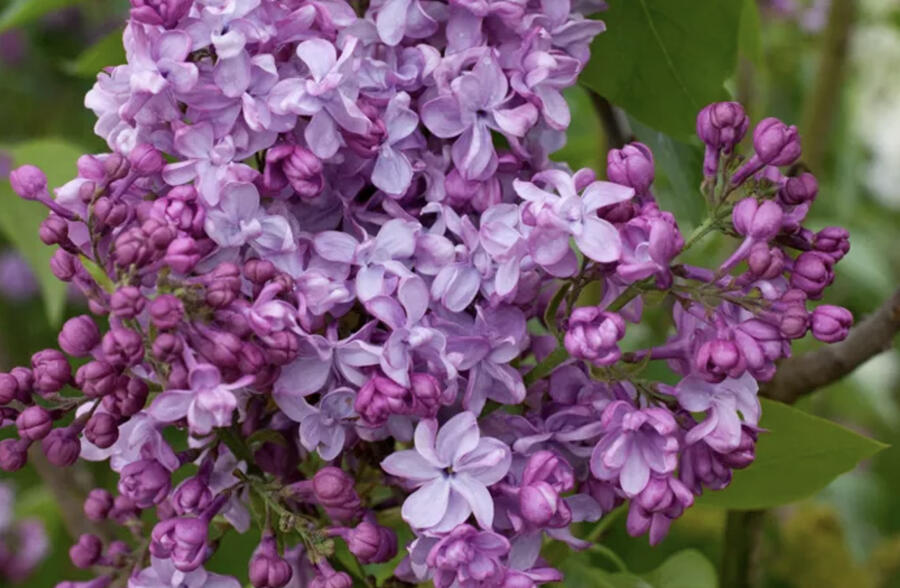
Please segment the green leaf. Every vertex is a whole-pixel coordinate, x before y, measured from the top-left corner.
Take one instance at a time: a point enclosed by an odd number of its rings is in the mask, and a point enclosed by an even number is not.
[[[573,171],[586,167],[597,170],[604,169],[606,164],[606,154],[602,140],[603,134],[602,126],[589,94],[583,87],[575,86],[564,91],[564,95],[570,109],[573,123],[567,131],[566,142],[564,147],[550,156],[555,161],[567,163]]]
[[[718,588],[718,581],[715,569],[706,557],[696,550],[688,549],[674,554],[664,561],[661,566],[649,572],[639,575],[621,572],[612,573],[598,567],[587,552],[576,553],[567,559],[562,568],[566,576],[563,585],[568,586],[595,586],[601,588]]]
[[[80,77],[93,78],[105,67],[125,63],[125,54],[122,37],[123,33],[121,30],[116,30],[101,39],[79,55],[76,59],[65,64],[64,68],[67,73]]]
[[[820,490],[841,474],[852,469],[861,461],[871,457],[888,446],[828,421],[775,401],[762,399],[763,416],[761,426],[768,431],[760,434],[754,463],[746,469],[735,472],[734,479],[729,487],[719,492],[708,492],[697,502],[703,505],[742,510],[771,508],[804,498]]]
[[[0,33],[4,32],[12,28],[25,25],[47,14],[78,3],[84,0],[14,0],[0,14]]]
[[[38,235],[40,225],[47,215],[47,209],[40,203],[22,200],[13,192],[9,182],[4,179],[0,185],[0,205],[4,211],[0,218],[0,229],[29,263],[38,278],[49,322],[58,326],[63,314],[67,285],[56,278],[50,270],[50,261],[54,248],[43,245]],[[11,156],[15,166],[28,163],[38,165],[46,173],[49,187],[61,186],[75,176],[77,158],[84,153],[82,148],[57,139],[40,139],[4,148]]]
[[[593,43],[592,56],[581,78],[582,82],[648,125],[679,139],[686,139],[692,135],[697,112],[708,103],[728,98],[723,83],[732,75],[736,65],[738,32],[742,3],[735,0],[611,0],[608,9],[602,16],[608,27]]]
[[[759,9],[755,0],[744,0],[740,18],[740,22],[738,46],[740,55],[751,61],[754,65],[761,66],[764,61],[764,57],[761,33],[761,23]]]

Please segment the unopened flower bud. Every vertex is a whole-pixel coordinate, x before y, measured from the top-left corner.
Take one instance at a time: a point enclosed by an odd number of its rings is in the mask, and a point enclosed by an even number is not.
[[[565,348],[572,356],[590,361],[599,366],[611,365],[621,357],[621,352],[618,346],[618,341],[625,335],[625,322],[618,314],[604,311],[597,307],[581,307],[573,310],[564,340]]]
[[[818,252],[804,252],[795,260],[790,283],[793,288],[797,288],[805,292],[810,299],[820,299],[825,288],[833,282],[834,277],[833,270],[834,260],[830,257]]]
[[[23,165],[9,173],[9,179],[12,189],[22,198],[26,200],[35,200],[47,193],[47,188],[48,182],[45,174],[38,167],[31,165]]]
[[[183,17],[187,16],[192,4],[191,0],[131,0],[130,16],[134,21],[153,26],[161,26],[168,29],[174,28]]]
[[[773,238],[780,230],[783,216],[783,212],[780,206],[773,201],[767,200],[760,203],[754,198],[745,198],[735,205],[732,216],[735,229],[739,235],[750,237],[759,241],[767,241]]]
[[[42,407],[36,405],[25,408],[19,415],[16,420],[16,424],[19,436],[23,439],[35,441],[41,440],[48,435],[52,428],[53,422],[52,416],[47,410]]]
[[[46,349],[33,355],[31,361],[34,378],[34,388],[41,395],[49,394],[60,391],[71,379],[71,368],[65,356],[59,351],[52,349]]]
[[[293,574],[292,568],[284,559],[279,556],[275,539],[271,534],[265,534],[249,562],[249,579],[254,588],[281,588],[289,582]]]
[[[809,173],[802,173],[801,175],[788,178],[778,192],[778,199],[785,204],[791,206],[795,206],[811,202],[816,198],[818,191],[818,184],[815,176]]]
[[[166,163],[161,152],[151,145],[144,143],[134,147],[128,157],[132,170],[143,176],[148,176],[156,174],[162,170]]]
[[[842,340],[846,338],[853,323],[853,317],[849,310],[845,308],[831,305],[821,305],[813,310],[811,318],[811,329],[814,337],[826,343],[834,343]]]
[[[68,225],[67,221],[57,215],[51,214],[41,224],[39,228],[39,238],[44,244],[50,246],[58,244],[62,246],[68,243]]]
[[[97,412],[87,421],[84,432],[85,438],[100,449],[105,449],[111,447],[119,439],[118,419],[111,414],[107,413]]]
[[[623,185],[632,187],[639,194],[645,193],[653,182],[655,174],[653,157],[649,148],[641,143],[635,142],[625,146],[621,149],[610,150],[607,157],[607,175],[610,181]]]
[[[134,365],[142,360],[144,353],[144,345],[141,336],[133,330],[122,327],[115,327],[106,333],[102,340],[101,347],[106,361],[115,367],[125,367]]]
[[[100,343],[100,332],[92,318],[86,315],[81,315],[68,320],[63,326],[58,337],[58,342],[61,349],[66,353],[75,357],[83,357],[88,355]]]
[[[50,463],[59,467],[68,467],[74,464],[77,460],[81,452],[81,448],[77,432],[70,427],[53,429],[42,441],[41,446],[44,453]]]
[[[123,319],[132,319],[139,315],[143,310],[146,304],[146,299],[138,288],[133,286],[124,286],[115,291],[110,298],[110,311],[113,316]]]
[[[70,558],[75,567],[81,569],[87,569],[94,565],[100,558],[102,553],[103,547],[102,541],[95,535],[91,534],[82,534],[69,551]]]
[[[85,515],[89,520],[96,521],[104,520],[110,513],[114,504],[114,500],[112,495],[107,490],[98,488],[90,491],[85,501],[83,509]]]
[[[24,467],[27,462],[27,451],[32,441],[23,439],[5,439],[0,441],[0,469],[7,472],[14,472],[19,470]]]

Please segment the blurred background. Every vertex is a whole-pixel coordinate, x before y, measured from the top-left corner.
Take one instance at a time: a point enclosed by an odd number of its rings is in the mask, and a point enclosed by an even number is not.
[[[877,308],[900,283],[900,1],[888,0],[747,0],[742,23],[755,19],[760,34],[741,40],[739,59],[727,89],[747,106],[753,120],[772,115],[801,127],[805,150],[804,163],[817,175],[821,188],[811,215],[811,229],[840,224],[851,231],[852,250],[841,264],[827,301],[846,306],[859,318]],[[756,586],[806,588],[810,587],[900,588],[900,346],[872,359],[850,377],[805,399],[797,406],[892,445],[808,500],[761,514],[762,538],[754,553]],[[93,134],[94,115],[83,107],[83,98],[100,68],[124,61],[120,35],[128,7],[126,0],[0,0],[0,177],[5,178],[12,163],[44,163],[54,186],[73,176],[76,154],[103,150],[105,146]],[[36,460],[24,472],[0,477],[0,586],[52,586],[61,579],[78,577],[67,556],[71,533],[79,534],[79,494],[98,481],[115,484],[102,469],[60,473]],[[32,350],[55,345],[55,328],[64,316],[81,312],[81,301],[53,281],[45,265],[50,253],[37,239],[35,211],[18,207],[5,180],[0,190],[0,370],[27,362]],[[604,541],[636,572],[654,568],[671,553],[693,546],[714,562],[720,560],[725,511],[698,505],[676,522],[668,539],[656,549],[625,534],[623,518],[612,525]],[[650,144],[658,158],[657,197],[687,226],[697,223],[703,206],[698,192],[701,146],[668,139],[617,113],[633,134]],[[603,172],[608,139],[589,93],[578,88],[569,94],[575,121],[568,146],[555,158],[576,167],[589,166]],[[227,548],[210,567],[219,572],[244,576],[247,558],[229,555],[253,550],[253,539]],[[797,353],[816,344],[803,340]],[[648,323],[647,337],[656,327]]]

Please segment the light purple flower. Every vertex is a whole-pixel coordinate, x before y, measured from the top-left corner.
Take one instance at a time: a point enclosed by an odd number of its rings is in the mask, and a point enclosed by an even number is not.
[[[494,518],[494,502],[487,487],[503,479],[512,463],[509,447],[495,438],[481,438],[475,414],[468,412],[461,412],[449,420],[439,429],[435,420],[422,420],[415,430],[415,449],[396,452],[381,462],[382,468],[391,475],[407,480],[418,489],[405,500],[402,509],[402,516],[412,527],[437,533],[449,531],[466,520],[473,513],[481,528],[490,529]]]
[[[757,396],[758,382],[747,372],[737,379],[729,378],[717,383],[711,383],[698,376],[693,375],[683,379],[674,389],[674,393],[683,408],[693,413],[707,412],[706,418],[690,430],[685,437],[685,443],[692,444],[702,440],[716,451],[722,453],[727,453],[736,449],[741,444],[742,430],[742,423],[753,426],[758,424],[761,411],[760,403]]]
[[[435,135],[444,139],[457,137],[452,149],[453,162],[466,179],[485,179],[497,170],[497,157],[491,135],[491,129],[510,137],[522,137],[536,122],[538,114],[537,109],[529,103],[511,107],[508,92],[509,88],[506,76],[495,59],[489,54],[481,58],[471,72],[464,73],[452,82],[449,93],[438,96],[423,105],[420,112],[425,126]]]
[[[208,572],[202,567],[189,572],[184,572],[177,570],[170,559],[163,559],[152,557],[150,567],[146,568],[139,573],[129,578],[128,588],[240,588],[241,584],[234,578]]]
[[[356,394],[350,388],[337,388],[324,395],[317,406],[310,405],[303,397],[283,395],[275,397],[280,409],[292,420],[300,424],[299,434],[301,442],[308,451],[317,451],[323,460],[330,461],[336,458],[344,448],[350,418],[356,415],[353,406]]]
[[[510,546],[509,541],[503,536],[488,530],[481,531],[467,524],[458,526],[432,548],[427,557],[427,563],[435,569],[434,584],[436,588],[490,586],[500,586],[506,574],[506,566],[500,561],[509,552]]]
[[[398,46],[404,37],[415,39],[424,39],[437,31],[438,23],[425,9],[421,0],[376,0],[372,5],[372,9],[376,11],[375,21],[378,34],[382,41],[389,46]]]
[[[605,433],[593,450],[590,461],[591,471],[596,478],[607,481],[617,481],[625,494],[631,498],[641,492],[650,480],[651,473],[669,474],[677,467],[677,453],[679,445],[676,435],[678,426],[672,414],[665,408],[652,408],[639,409],[624,401],[615,401],[604,410],[601,421]]]
[[[206,121],[193,125],[183,125],[175,130],[173,147],[181,157],[179,161],[167,165],[163,171],[163,177],[169,185],[180,185],[197,180],[198,191],[207,204],[216,205],[219,201],[219,190],[225,179],[225,172],[235,156],[234,140],[232,136],[216,137],[213,126]]]
[[[253,184],[229,182],[222,189],[218,206],[207,211],[204,225],[207,235],[223,248],[238,247],[248,244],[266,257],[290,251],[295,248],[293,233],[287,219],[281,215],[267,214],[261,206],[258,190]]]
[[[371,178],[374,185],[389,195],[402,195],[408,189],[413,177],[413,168],[408,158],[397,145],[406,139],[416,131],[419,120],[418,116],[410,107],[410,96],[404,92],[400,92],[391,99],[386,108],[384,115],[384,122],[387,135],[378,152]]]

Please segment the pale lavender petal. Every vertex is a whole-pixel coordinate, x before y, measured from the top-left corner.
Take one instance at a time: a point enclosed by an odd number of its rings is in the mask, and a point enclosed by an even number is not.
[[[494,503],[490,493],[483,484],[465,474],[458,474],[452,478],[451,483],[454,492],[458,492],[467,502],[480,526],[485,529],[491,529],[494,516]]]
[[[417,451],[411,450],[405,450],[391,454],[381,462],[381,468],[389,474],[400,478],[412,480],[417,482],[430,480],[441,477],[442,470],[423,458]]]
[[[414,528],[426,529],[435,525],[443,519],[448,510],[451,486],[447,478],[439,477],[428,482],[405,500],[401,509],[401,517]]]
[[[478,446],[480,434],[478,424],[474,414],[466,411],[458,414],[449,420],[441,427],[436,439],[436,453],[442,462],[451,463],[455,466],[457,461]]]

